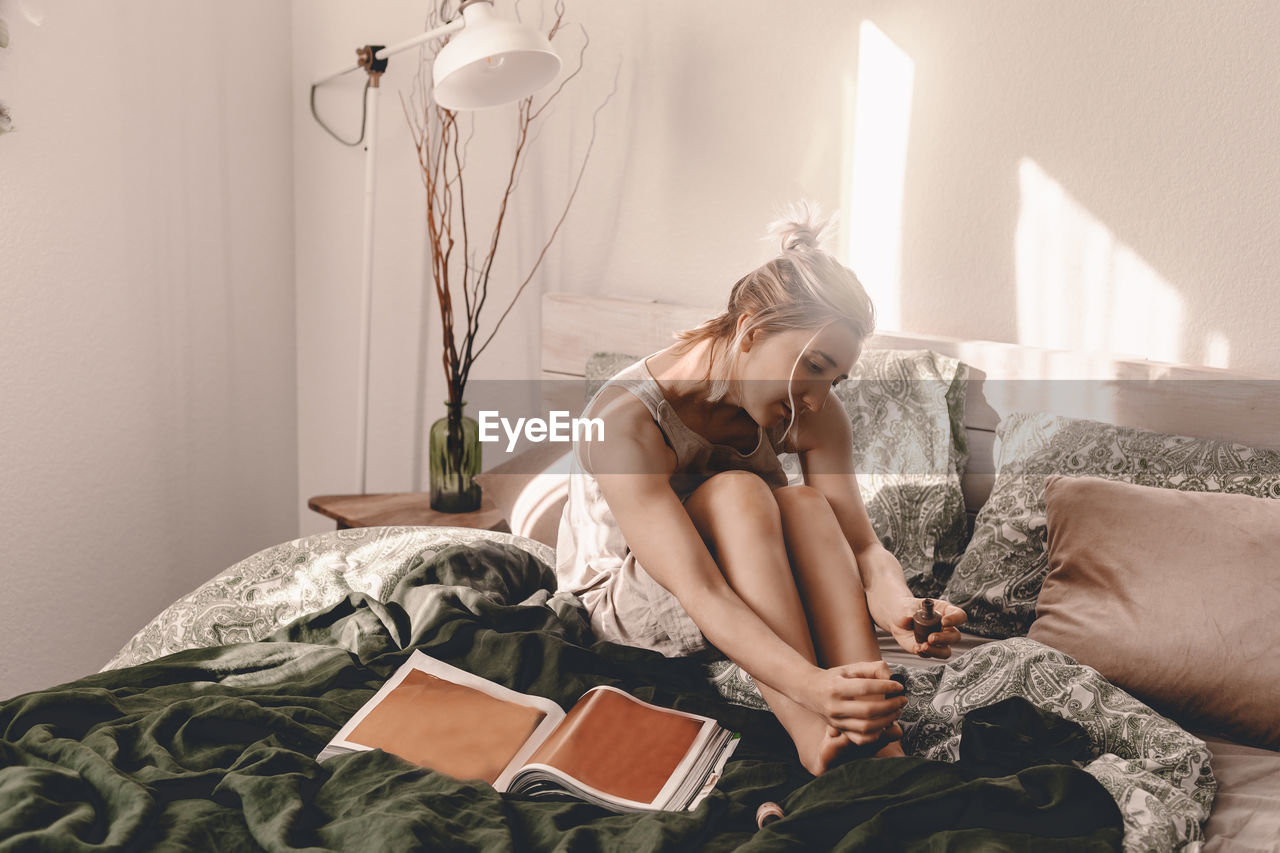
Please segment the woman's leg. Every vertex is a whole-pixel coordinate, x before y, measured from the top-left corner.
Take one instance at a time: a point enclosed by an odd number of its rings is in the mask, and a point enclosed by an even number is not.
[[[684,503],[689,514],[733,590],[782,639],[811,661],[818,662],[804,605],[787,555],[781,512],[769,486],[755,474],[739,471],[719,473],[701,485]],[[822,773],[840,753],[854,745],[846,736],[829,727],[824,719],[766,685],[759,684],[762,695],[795,742],[802,764],[814,774]],[[858,609],[861,597],[854,599],[853,609]],[[865,602],[860,607],[865,618]],[[875,654],[862,660],[877,659]]]
[[[820,491],[806,484],[779,488],[773,493],[779,509],[786,548],[818,656],[818,663],[825,667],[881,659],[874,626],[865,603],[865,592],[854,555],[830,505]],[[900,743],[890,742],[878,755],[902,755]]]
[[[773,494],[780,511],[785,544],[821,665],[827,667],[880,659],[874,626],[865,605],[865,593],[854,555],[831,507],[820,491],[806,484],[778,488]],[[850,602],[862,602],[861,606],[851,606]]]

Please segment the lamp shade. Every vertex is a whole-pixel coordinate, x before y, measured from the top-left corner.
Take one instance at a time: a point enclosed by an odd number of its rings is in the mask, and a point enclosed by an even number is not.
[[[495,16],[489,0],[476,0],[463,9],[465,25],[439,52],[433,65],[434,97],[439,106],[454,110],[473,110],[508,103],[526,97],[550,82],[560,70],[561,62],[547,38],[521,23],[503,20]]]

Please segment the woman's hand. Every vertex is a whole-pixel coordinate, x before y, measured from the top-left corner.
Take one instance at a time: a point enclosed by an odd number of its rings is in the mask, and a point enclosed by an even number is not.
[[[939,599],[934,599],[934,610],[942,616],[940,629],[929,635],[927,643],[918,643],[914,637],[913,616],[924,600],[914,597],[906,586],[900,562],[878,543],[857,554],[857,561],[865,586],[869,613],[876,624],[890,633],[904,650],[922,657],[946,659],[951,655],[951,645],[962,638],[957,627],[966,621],[967,615],[961,608]]]
[[[805,697],[801,697],[801,703],[825,719],[828,725],[842,733],[854,744],[865,745],[881,739],[896,740],[903,734],[895,722],[906,702],[902,684],[890,679],[891,671],[883,661],[872,661],[815,670]]]
[[[962,609],[945,601],[933,599],[935,612],[942,616],[941,627],[928,636],[926,644],[917,642],[914,633],[914,614],[920,607],[923,600],[910,595],[893,597],[883,596],[876,606],[868,594],[869,610],[875,622],[893,635],[897,642],[904,650],[922,657],[946,659],[951,656],[951,645],[962,638],[957,627],[966,621],[967,616]]]

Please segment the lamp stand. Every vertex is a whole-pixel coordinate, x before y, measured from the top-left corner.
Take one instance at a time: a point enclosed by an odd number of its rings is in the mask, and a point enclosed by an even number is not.
[[[365,91],[365,105],[368,134],[365,145],[365,176],[363,202],[361,300],[361,316],[359,350],[359,371],[357,379],[357,480],[360,494],[367,494],[367,467],[368,447],[367,436],[369,413],[369,384],[371,357],[372,289],[374,254],[374,226],[380,79],[387,66],[387,58],[375,58],[382,45],[368,45],[357,50],[358,64],[368,72],[369,84]]]
[[[365,147],[365,176],[362,231],[361,315],[357,381],[356,478],[360,494],[367,494],[367,441],[369,413],[369,383],[371,354],[372,292],[374,253],[374,224],[380,79],[387,67],[389,56],[462,29],[464,20],[460,16],[454,20],[389,47],[378,45],[366,45],[357,49],[357,63],[314,81],[311,87],[314,113],[314,93],[319,86],[359,69],[365,70],[369,78],[364,104],[365,114],[362,135]]]

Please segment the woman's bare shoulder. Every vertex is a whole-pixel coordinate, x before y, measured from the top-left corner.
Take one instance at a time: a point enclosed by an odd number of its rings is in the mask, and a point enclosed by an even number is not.
[[[605,385],[593,398],[584,413],[587,417],[602,418],[606,423],[623,427],[631,425],[638,425],[645,420],[653,421],[648,409],[636,395],[627,390],[623,385]]]
[[[599,419],[602,423],[601,438],[590,443],[591,459],[598,469],[603,462],[609,469],[640,473],[669,473],[674,470],[675,456],[649,410],[639,398],[621,386],[607,386],[596,395],[586,413],[588,417]]]

